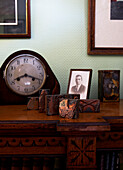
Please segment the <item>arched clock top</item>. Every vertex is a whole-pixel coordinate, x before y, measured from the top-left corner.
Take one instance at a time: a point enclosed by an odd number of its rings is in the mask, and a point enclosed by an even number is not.
[[[38,96],[40,88],[41,89],[50,89],[50,94],[59,94],[60,92],[60,86],[58,81],[52,70],[46,61],[40,54],[33,51],[27,50],[22,50],[14,53],[9,56],[4,62],[1,67],[0,72],[0,100],[0,104],[26,104],[27,102],[27,97],[32,96]]]

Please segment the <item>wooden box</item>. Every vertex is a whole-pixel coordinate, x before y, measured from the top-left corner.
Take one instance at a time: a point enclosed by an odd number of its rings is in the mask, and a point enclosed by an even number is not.
[[[83,100],[81,99],[79,100],[78,101],[78,112],[81,113],[87,113],[85,112],[92,113],[96,113],[100,112],[100,100],[98,99],[87,99]]]
[[[47,115],[54,115],[59,114],[59,99],[63,98],[64,99],[79,99],[80,97],[80,95],[78,94],[62,94],[60,95],[46,95],[46,99],[45,97],[46,101],[46,106],[45,104],[46,108],[46,111]]]
[[[45,96],[49,94],[50,94],[50,89],[42,89],[40,90],[39,91],[39,111],[40,113],[44,113],[46,112],[45,108],[46,110],[45,105]]]
[[[68,118],[78,118],[80,112],[81,113],[96,113],[100,112],[100,100],[98,99],[60,99],[59,102],[60,100],[59,105],[59,114],[61,117]]]
[[[119,101],[120,91],[119,93],[120,87],[120,70],[99,70],[98,73],[98,98],[101,99],[99,100],[104,102],[109,101]]]
[[[37,97],[28,97],[27,109],[30,110],[38,110],[39,108],[39,98]]]
[[[73,119],[78,118],[79,114],[78,113],[78,107],[77,106],[78,100],[74,99],[60,99],[59,102],[59,114],[61,117],[66,118]]]

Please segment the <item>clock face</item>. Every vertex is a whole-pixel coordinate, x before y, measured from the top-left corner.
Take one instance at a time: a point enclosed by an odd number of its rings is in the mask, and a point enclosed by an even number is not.
[[[22,54],[18,55],[11,60],[10,60],[5,69],[4,74],[5,81],[8,87],[13,91],[18,94],[23,95],[30,95],[35,93],[44,85],[46,78],[46,71],[44,66],[42,62],[36,57],[30,54]]]

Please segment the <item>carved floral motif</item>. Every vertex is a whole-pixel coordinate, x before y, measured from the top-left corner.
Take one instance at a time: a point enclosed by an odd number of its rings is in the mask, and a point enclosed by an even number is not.
[[[68,159],[68,166],[80,166],[95,165],[96,161],[95,158],[96,160],[96,139],[94,138],[78,137],[74,138],[76,137],[72,137],[68,139],[67,157]]]

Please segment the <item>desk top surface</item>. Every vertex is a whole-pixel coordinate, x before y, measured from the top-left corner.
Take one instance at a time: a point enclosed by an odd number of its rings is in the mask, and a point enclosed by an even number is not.
[[[37,110],[27,110],[26,105],[6,105],[0,106],[0,120],[2,121],[20,120],[58,120],[62,121],[66,120],[70,122],[72,121],[77,122],[86,122],[87,120],[87,119],[91,122],[95,121],[95,118],[98,118],[99,123],[100,121],[100,117],[104,116],[105,117],[118,117],[122,118],[123,114],[123,99],[119,101],[121,102],[101,102],[100,105],[100,112],[98,113],[80,113],[78,119],[68,119],[60,118],[60,116],[59,115],[47,116],[46,113],[39,113],[39,111]]]
[[[77,126],[84,124],[82,125],[97,126],[107,126],[107,129],[109,129],[107,119],[109,119],[113,121],[117,119],[118,122],[123,123],[123,100],[120,100],[120,102],[112,102],[102,103],[101,101],[100,108],[100,113],[81,113],[79,114],[79,118],[75,119],[71,119],[61,118],[59,115],[47,116],[46,113],[39,113],[39,111],[37,110],[28,110],[26,109],[26,105],[12,105],[0,106],[0,124],[15,123],[58,123],[59,121],[59,126],[73,125],[79,125]]]

